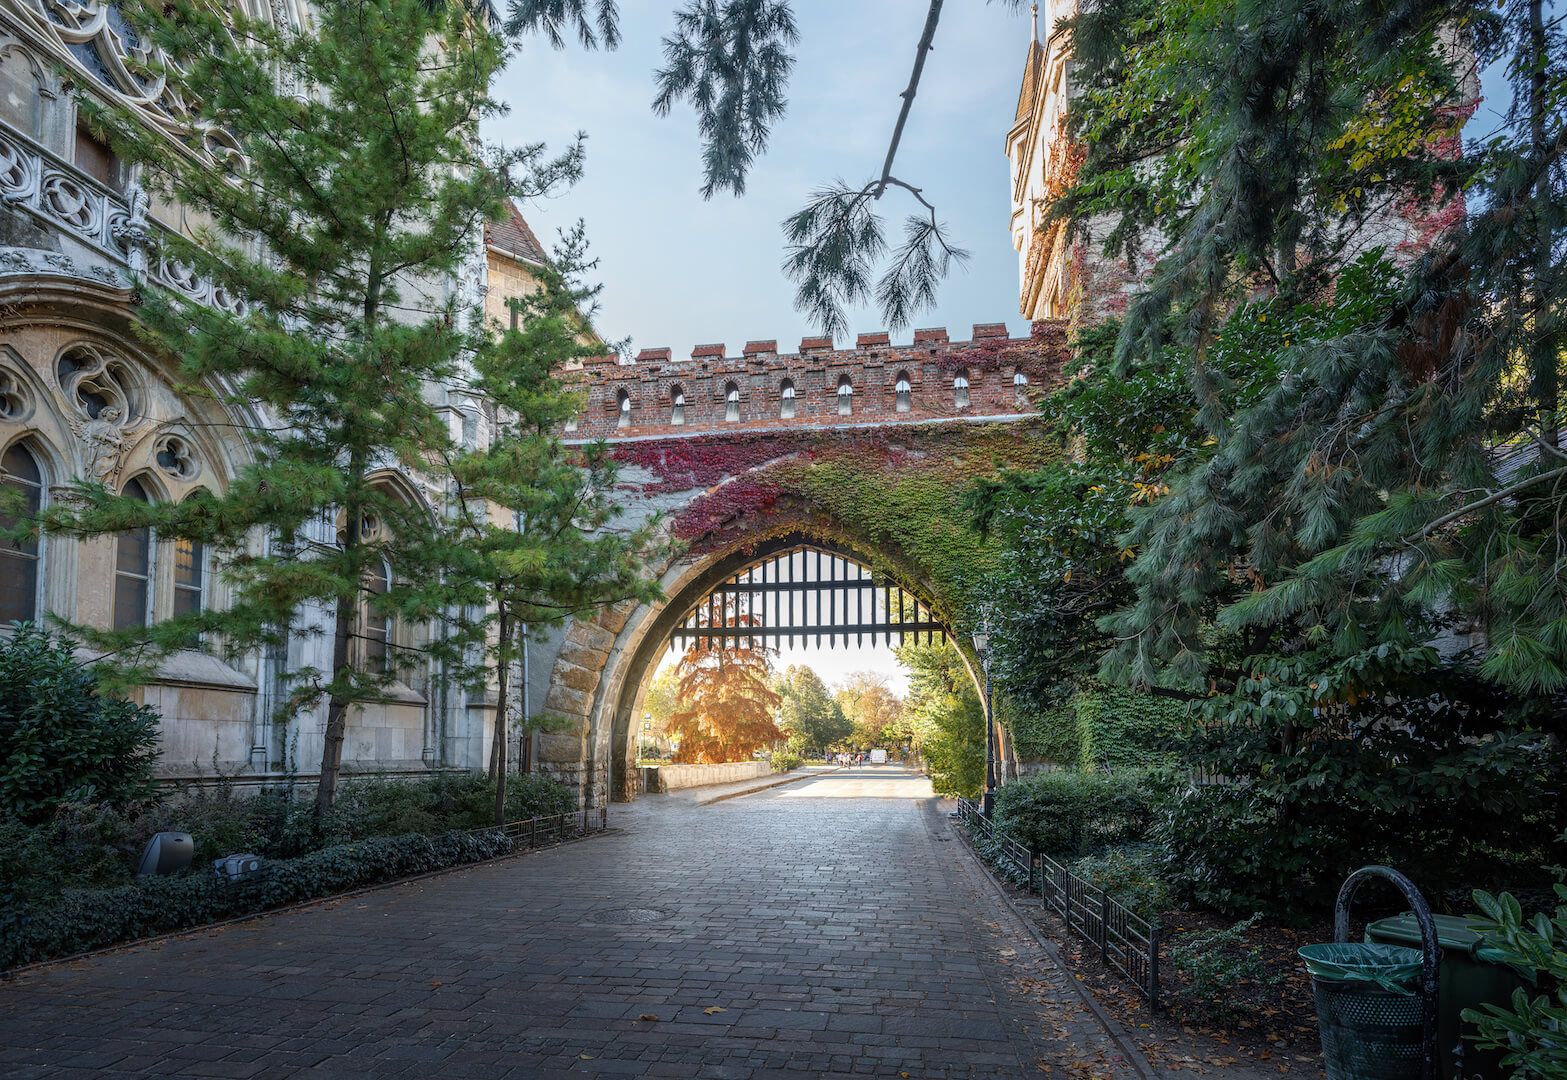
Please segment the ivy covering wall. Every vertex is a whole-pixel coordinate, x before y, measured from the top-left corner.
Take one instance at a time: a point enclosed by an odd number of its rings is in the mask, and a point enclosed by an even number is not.
[[[1180,735],[1188,707],[1183,702],[1096,684],[1073,694],[1065,703],[1042,710],[1030,709],[1009,698],[997,703],[997,716],[1013,734],[1019,756],[1023,761],[1048,763],[1064,768],[1115,772],[1157,764],[1167,759],[1169,743]]]

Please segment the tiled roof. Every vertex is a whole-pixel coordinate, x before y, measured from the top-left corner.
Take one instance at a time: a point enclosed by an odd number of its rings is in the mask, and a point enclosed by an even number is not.
[[[667,361],[671,360],[672,350],[666,347],[642,349],[635,357],[635,361],[645,361],[658,360]]]
[[[534,232],[511,201],[507,200],[508,216],[504,220],[487,223],[485,229],[485,241],[486,245],[536,263],[548,262],[548,257]]]
[[[716,357],[721,358],[725,356],[725,345],[722,343],[697,345],[691,353],[692,359]]]
[[[857,336],[857,348],[865,348],[880,345],[885,346],[890,344],[890,336],[886,331],[879,332],[863,333]]]
[[[1032,113],[1042,77],[1045,54],[1044,47],[1036,40],[1032,40],[1026,60],[1016,113],[1015,122],[1021,120]]]

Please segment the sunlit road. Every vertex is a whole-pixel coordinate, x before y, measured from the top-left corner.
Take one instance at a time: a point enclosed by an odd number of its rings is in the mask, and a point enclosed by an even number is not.
[[[893,766],[853,768],[708,806],[656,795],[611,810],[612,835],[160,943],[28,973],[0,985],[0,1077],[153,1076],[665,1077],[710,1080],[819,1077],[1038,1077],[1044,1063],[1058,1076],[1130,1077],[1106,1035],[975,868],[925,779]]]
[[[853,766],[779,788],[776,796],[782,798],[870,798],[931,799],[935,795],[927,777],[895,765]]]

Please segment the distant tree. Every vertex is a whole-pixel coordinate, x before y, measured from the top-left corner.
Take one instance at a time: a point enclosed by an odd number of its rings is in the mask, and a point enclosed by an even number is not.
[[[742,636],[694,640],[675,667],[679,704],[664,726],[664,734],[679,743],[673,760],[679,763],[713,763],[750,760],[755,751],[785,737],[773,719],[781,697],[769,687],[771,649]],[[753,617],[731,611],[722,616],[724,627],[748,626]]]
[[[819,755],[852,733],[853,726],[818,675],[811,668],[804,666],[790,666],[779,683],[779,727],[787,733],[792,747],[798,752],[811,752]]]
[[[937,645],[906,645],[897,650],[898,659],[910,670],[910,689],[904,705],[936,792],[946,795],[973,797],[980,795],[984,780],[984,708],[959,654],[950,642]]]
[[[854,749],[862,751],[880,747],[884,748],[909,741],[911,730],[903,720],[903,701],[889,689],[887,676],[878,672],[857,672],[851,674],[834,696],[854,728],[848,740]]]

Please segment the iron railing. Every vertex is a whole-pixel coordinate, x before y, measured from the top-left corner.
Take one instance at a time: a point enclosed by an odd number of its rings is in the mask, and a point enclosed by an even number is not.
[[[1147,920],[1111,897],[1106,891],[1075,875],[1055,860],[1031,850],[984,817],[977,803],[959,799],[959,815],[981,855],[1004,872],[1016,884],[1040,896],[1042,905],[1059,914],[1070,930],[1097,947],[1104,962],[1132,981],[1153,1009],[1158,1009],[1160,996],[1158,956],[1161,932],[1157,920]]]
[[[475,832],[486,832],[498,829],[511,839],[516,850],[527,850],[558,843],[607,829],[607,806],[594,809],[585,809],[572,813],[544,816],[481,829]]]

